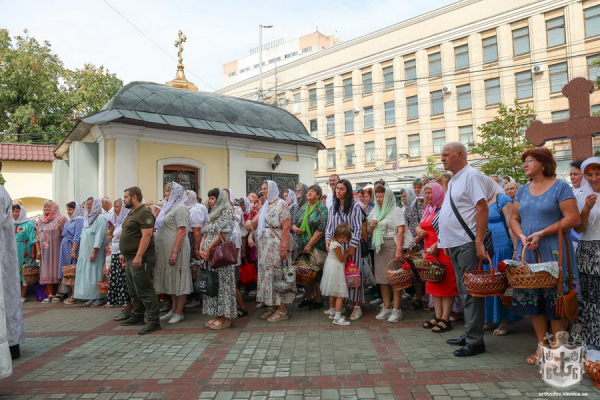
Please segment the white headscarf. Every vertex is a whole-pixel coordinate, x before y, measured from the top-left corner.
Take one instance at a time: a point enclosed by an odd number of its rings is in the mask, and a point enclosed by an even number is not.
[[[297,196],[296,195],[294,190],[292,189],[288,189],[288,194],[286,200],[290,206],[294,204],[298,204]]]
[[[26,210],[24,206],[22,205],[17,205],[20,207],[20,211],[19,218],[15,220],[14,221],[15,224],[21,224],[28,221],[27,215],[26,214]],[[14,207],[14,206],[15,205],[11,206]]]
[[[266,182],[268,186],[268,192],[267,197],[260,211],[257,232],[259,236],[262,236],[266,225],[266,218],[268,211],[269,204],[279,198],[279,189],[275,181],[268,180],[264,182]]]
[[[188,190],[187,193],[187,197],[185,201],[185,204],[189,211],[190,209],[190,212],[192,208],[196,206],[197,202],[197,195],[194,191]]]
[[[185,189],[179,184],[175,182],[172,182],[169,198],[162,208],[156,220],[155,228],[159,229],[162,228],[166,214],[173,208],[181,204],[185,204],[187,198],[185,194]]]
[[[595,192],[585,177],[585,169],[591,165],[600,165],[600,157],[592,157],[585,160],[581,165],[581,171],[584,175],[579,189],[576,194],[580,212],[585,202],[586,197],[591,194],[599,194]],[[593,226],[596,220],[600,215],[600,205],[598,201],[590,211],[588,219],[588,227]]]
[[[209,214],[209,221],[212,222],[216,220],[221,214],[225,210],[232,209],[231,203],[230,203],[226,193],[226,192],[220,188],[218,197],[215,206],[211,210]]]
[[[123,222],[129,213],[130,213],[131,209],[127,208],[124,203],[124,198],[120,198],[121,204],[121,209],[119,214],[115,216],[115,226],[121,226]]]
[[[76,205],[74,210],[71,216],[70,217],[70,221],[74,221],[77,219],[83,219],[84,217],[84,212],[81,206],[78,202],[75,202]]]
[[[100,199],[96,197],[92,197],[93,202],[91,211],[89,213],[87,210],[87,199],[86,202],[86,206],[84,210],[84,227],[90,227],[95,221],[102,212],[102,203]]]
[[[243,214],[245,215],[249,215],[251,211],[251,206],[252,206],[249,200],[245,197],[243,197],[244,205],[244,209]]]
[[[235,205],[235,199],[232,190],[228,188],[224,188],[223,190],[226,190],[229,195],[229,201]]]

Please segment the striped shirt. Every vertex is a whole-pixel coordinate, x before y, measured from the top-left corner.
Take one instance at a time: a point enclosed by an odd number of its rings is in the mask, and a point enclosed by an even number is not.
[[[350,242],[350,246],[357,247],[356,254],[360,253],[360,242],[362,231],[362,226],[363,214],[359,205],[354,200],[348,214],[343,213],[344,206],[340,205],[340,212],[335,212],[334,207],[329,210],[326,230],[325,235],[325,239],[332,239],[335,230],[340,223],[348,223],[352,231],[352,238]],[[359,255],[358,259],[360,259],[360,255]]]

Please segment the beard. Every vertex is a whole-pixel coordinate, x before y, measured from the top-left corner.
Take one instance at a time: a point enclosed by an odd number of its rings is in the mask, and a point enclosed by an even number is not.
[[[131,204],[128,204],[128,203],[124,201],[125,202],[123,202],[125,206],[127,209],[131,209],[133,206],[132,202]]]

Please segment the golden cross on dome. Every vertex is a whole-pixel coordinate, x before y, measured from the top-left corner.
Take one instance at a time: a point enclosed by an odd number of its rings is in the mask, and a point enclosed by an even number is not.
[[[183,64],[182,59],[182,53],[184,49],[184,48],[183,44],[186,42],[187,38],[182,32],[183,31],[179,30],[178,35],[179,39],[177,41],[176,40],[174,45],[178,48],[178,60],[179,64]]]

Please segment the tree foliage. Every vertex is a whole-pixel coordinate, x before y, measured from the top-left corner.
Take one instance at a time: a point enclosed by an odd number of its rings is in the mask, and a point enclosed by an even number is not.
[[[536,117],[534,110],[527,105],[520,105],[516,99],[513,108],[500,103],[498,113],[492,122],[478,126],[480,141],[476,143],[470,143],[473,153],[480,155],[488,161],[480,169],[487,175],[495,174],[512,176],[518,183],[525,183],[527,180],[522,168],[521,156],[524,151],[533,146],[525,136],[525,131]]]
[[[436,157],[432,156],[428,156],[426,160],[427,164],[427,176],[433,176],[439,173],[437,169]]]
[[[69,70],[65,68],[58,55],[54,54],[48,41],[41,43],[29,36],[27,31],[21,36],[10,37],[8,30],[1,28],[0,33],[0,133],[0,141],[29,142],[55,144],[62,140],[65,133],[71,129],[78,118],[98,112],[123,85],[122,81],[103,67],[86,63],[82,69]]]

